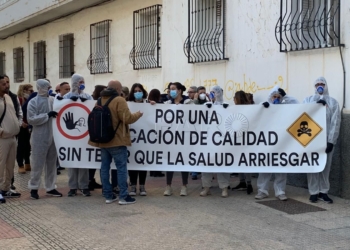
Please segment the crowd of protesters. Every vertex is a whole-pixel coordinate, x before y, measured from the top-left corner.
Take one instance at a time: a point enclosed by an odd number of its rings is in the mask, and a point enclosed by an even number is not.
[[[71,197],[76,196],[79,192],[84,196],[90,196],[93,189],[101,189],[107,205],[118,200],[121,205],[136,203],[136,199],[131,196],[146,196],[147,171],[127,170],[127,146],[131,146],[130,133],[126,127],[135,122],[143,115],[140,111],[131,114],[127,102],[145,103],[145,105],[166,104],[207,105],[221,105],[224,109],[229,105],[223,101],[223,90],[218,86],[213,86],[209,91],[203,86],[192,86],[186,90],[185,86],[178,82],[170,82],[163,95],[158,89],[153,89],[148,93],[140,83],[133,84],[130,90],[118,81],[111,81],[106,85],[96,85],[92,95],[85,93],[85,82],[84,77],[78,74],[74,74],[71,79],[71,84],[64,82],[57,85],[54,92],[48,79],[39,79],[36,83],[36,93],[31,84],[20,85],[16,96],[10,90],[10,78],[4,74],[0,76],[0,203],[5,203],[7,198],[14,198],[22,196],[15,190],[14,177],[15,160],[17,159],[18,173],[23,174],[30,171],[30,179],[28,183],[32,199],[39,199],[38,190],[40,186],[42,172],[45,172],[45,187],[47,195],[58,197],[63,196],[56,188],[56,180],[59,170],[65,169],[60,166],[54,142],[51,120],[56,118],[57,112],[53,111],[53,102],[68,99],[75,101],[95,100],[103,105],[108,102],[108,106],[111,111],[113,124],[116,128],[115,137],[109,143],[97,143],[89,141],[90,145],[101,148],[101,170],[78,168],[68,168],[68,185],[70,190],[67,195]],[[319,76],[312,85],[316,93],[304,99],[303,103],[316,103],[326,107],[327,137],[325,144],[325,150],[327,154],[327,162],[324,170],[319,173],[307,174],[310,197],[310,201],[315,203],[319,200],[329,203],[333,202],[328,193],[330,188],[329,175],[332,160],[333,148],[337,141],[340,127],[340,111],[338,103],[335,99],[329,96],[326,79]],[[182,184],[180,195],[186,197],[188,180],[190,173],[193,180],[197,180],[200,174],[203,188],[199,195],[204,197],[209,195],[213,178],[217,178],[222,197],[228,197],[230,186],[230,173],[211,173],[181,172]],[[266,101],[261,104],[267,109],[271,105],[298,103],[297,99],[290,96],[276,85],[271,91]],[[260,173],[257,180],[257,189],[256,199],[263,199],[268,197],[269,183],[273,173]],[[285,193],[287,174],[281,173],[275,173],[274,188],[276,198],[283,201],[288,199]],[[166,187],[163,196],[169,196],[173,195],[172,184],[174,172],[151,171],[149,176],[158,177],[165,177]],[[242,91],[237,91],[234,96],[233,101],[235,105],[254,105],[253,94]],[[240,183],[231,190],[246,190],[247,194],[253,193],[251,174],[239,174]],[[111,170],[110,165],[113,159],[118,170]],[[97,183],[95,177],[96,173],[100,174],[101,184]]]

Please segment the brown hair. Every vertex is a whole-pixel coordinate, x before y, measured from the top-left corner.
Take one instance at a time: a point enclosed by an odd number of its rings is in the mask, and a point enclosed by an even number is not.
[[[242,104],[250,104],[250,103],[245,92],[241,90],[242,91],[237,91],[234,96],[234,98],[236,101],[235,103],[239,105]]]
[[[159,103],[161,98],[161,94],[159,90],[157,89],[152,89],[149,94],[148,99],[148,101],[154,101],[158,103]]]
[[[102,85],[96,85],[92,95],[93,99],[96,100],[100,97],[100,93],[105,89],[107,88],[106,86]]]

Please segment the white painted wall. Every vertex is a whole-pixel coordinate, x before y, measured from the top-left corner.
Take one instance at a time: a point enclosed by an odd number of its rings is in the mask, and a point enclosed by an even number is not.
[[[139,82],[145,85],[147,89],[157,88],[163,91],[169,81],[180,81],[188,87],[192,85],[204,85],[209,88],[215,84],[220,85],[224,90],[226,100],[231,102],[234,92],[241,89],[254,93],[255,102],[261,102],[266,100],[270,88],[277,84],[286,89],[287,93],[298,98],[300,102],[307,96],[313,94],[313,80],[320,76],[325,76],[328,81],[330,94],[338,100],[341,106],[343,101],[343,71],[340,58],[339,48],[330,48],[287,53],[280,53],[278,44],[275,39],[275,27],[279,14],[279,0],[258,1],[254,0],[237,1],[227,0],[227,53],[228,61],[194,64],[188,64],[183,51],[183,44],[187,35],[187,0],[118,0],[107,4],[82,11],[73,15],[30,30],[30,43],[27,42],[27,33],[18,34],[0,42],[0,51],[6,51],[6,65],[8,74],[13,77],[12,64],[12,48],[19,46],[24,47],[25,59],[25,82],[33,82],[33,43],[40,40],[46,40],[47,46],[47,76],[54,85],[70,79],[59,79],[58,37],[62,34],[69,33],[75,33],[75,71],[83,75],[88,85],[87,91],[91,93],[95,84],[107,84],[110,79],[119,79],[123,84],[130,87],[134,82]],[[150,6],[156,4],[163,4],[162,23],[162,68],[134,71],[129,61],[129,53],[132,47],[133,11],[139,9]],[[90,24],[108,19],[112,19],[112,48],[113,74],[90,75],[86,65],[86,61],[89,55]],[[346,45],[343,52],[346,68],[349,69],[350,57],[349,47],[350,43],[350,14],[350,1],[342,0],[341,26],[342,34],[342,42]],[[347,81],[346,99],[350,100],[349,86]],[[11,89],[16,90],[19,84],[12,84]],[[345,106],[350,109],[350,101]],[[31,53],[27,53],[29,44]]]

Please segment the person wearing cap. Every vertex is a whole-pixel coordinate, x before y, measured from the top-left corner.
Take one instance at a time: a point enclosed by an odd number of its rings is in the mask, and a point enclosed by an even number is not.
[[[262,104],[266,109],[272,104],[276,105],[277,104],[299,104],[297,99],[286,94],[284,90],[278,86],[275,86],[271,91],[268,98],[268,101]],[[259,173],[257,183],[258,193],[254,198],[259,200],[267,198],[269,194],[269,183],[273,173]],[[275,197],[282,201],[286,201],[288,199],[285,193],[286,184],[287,180],[287,173],[274,173],[275,177],[274,184]]]
[[[308,187],[310,195],[309,201],[315,203],[319,200],[323,201],[327,203],[333,203],[332,199],[328,197],[328,192],[330,188],[329,177],[330,170],[332,162],[332,157],[334,152],[333,148],[337,141],[339,135],[341,119],[341,115],[339,105],[337,101],[333,98],[329,96],[329,93],[326,79],[324,77],[320,77],[315,80],[314,84],[315,94],[308,97],[304,99],[303,103],[317,103],[322,105],[326,108],[326,123],[327,141],[327,145],[325,142],[325,151],[327,154],[327,161],[325,167],[323,171],[319,173],[307,173],[308,183]]]

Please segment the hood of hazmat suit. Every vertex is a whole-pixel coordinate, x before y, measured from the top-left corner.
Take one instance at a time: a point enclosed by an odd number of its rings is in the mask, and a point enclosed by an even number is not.
[[[274,95],[278,95],[281,97],[279,98],[280,102],[279,104],[297,104],[299,103],[297,99],[293,97],[286,94],[284,97],[280,94],[278,90],[280,87],[276,85],[270,92],[268,98],[268,102],[272,104],[275,104],[273,98]]]
[[[215,97],[215,102],[212,104],[216,105],[220,105],[224,103],[223,96],[223,91],[221,87],[219,86],[213,86],[211,90],[213,93],[214,91]]]
[[[329,93],[326,79],[323,77],[319,77],[314,81],[313,85],[315,90],[315,94],[304,99],[303,103],[315,103],[319,100],[322,99],[327,103],[326,108],[327,135],[327,142],[331,143],[335,145],[337,141],[337,139],[339,135],[341,119],[341,115],[339,105],[337,101],[333,98],[329,96]],[[319,94],[315,85],[318,83],[322,83],[325,84],[323,92],[323,94]]]
[[[84,98],[88,100],[93,100],[92,96],[86,93],[84,93],[84,90],[80,89],[80,83],[79,83],[81,80],[84,81],[84,79],[82,75],[78,74],[74,74],[71,79],[71,92],[68,93],[62,98],[69,99],[74,96]]]

